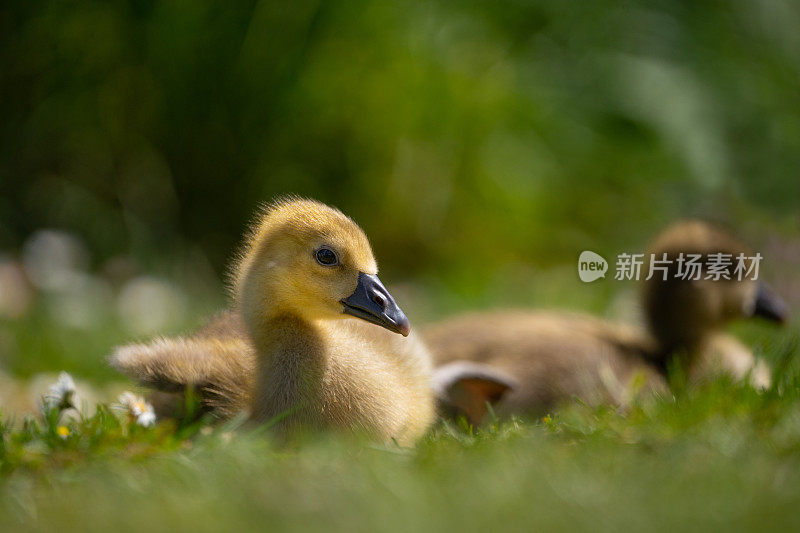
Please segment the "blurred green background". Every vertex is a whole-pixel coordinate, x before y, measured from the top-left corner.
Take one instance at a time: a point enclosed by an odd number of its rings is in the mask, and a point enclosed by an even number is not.
[[[0,17],[0,366],[20,375],[63,368],[98,377],[111,375],[99,361],[113,343],[189,327],[225,302],[222,282],[227,262],[256,206],[280,194],[298,193],[336,205],[355,218],[371,237],[385,280],[412,317],[424,322],[461,309],[499,305],[561,306],[627,317],[617,296],[629,289],[609,278],[587,286],[578,281],[574,265],[580,250],[591,249],[611,258],[621,251],[642,251],[653,234],[677,218],[696,215],[733,228],[765,256],[763,272],[795,308],[800,300],[800,4],[792,0],[678,1],[363,1],[38,1],[5,2]]]

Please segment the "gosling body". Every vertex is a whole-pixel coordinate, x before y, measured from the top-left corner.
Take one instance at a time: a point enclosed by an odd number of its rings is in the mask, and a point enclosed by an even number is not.
[[[463,361],[473,362],[486,367],[487,374],[483,381],[509,381],[506,393],[494,399],[479,397],[471,410],[458,405],[456,411],[466,414],[474,424],[480,423],[486,412],[485,401],[489,399],[498,415],[521,414],[542,415],[568,400],[577,399],[591,405],[608,404],[625,405],[640,393],[666,393],[668,386],[653,341],[635,328],[606,322],[589,316],[555,312],[518,310],[467,314],[436,325],[426,332],[425,340],[434,356],[437,367],[437,392],[444,403],[451,403],[452,388],[462,388],[460,375],[450,375],[445,383],[439,383],[438,374]],[[505,380],[494,375],[495,370],[510,379]],[[482,388],[472,394],[480,394]]]

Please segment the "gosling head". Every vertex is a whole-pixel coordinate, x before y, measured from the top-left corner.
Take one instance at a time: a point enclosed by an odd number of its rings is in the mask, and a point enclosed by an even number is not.
[[[338,210],[312,200],[290,198],[273,203],[261,213],[244,247],[234,274],[234,289],[236,300],[251,331],[258,331],[260,325],[274,316],[286,312],[311,320],[356,317],[405,336],[410,332],[410,322],[377,276],[377,266],[367,237],[354,221]]]
[[[647,256],[660,260],[665,253],[669,263],[666,281],[659,271],[644,285],[644,304],[650,328],[663,348],[669,350],[696,343],[706,334],[722,327],[731,320],[759,316],[774,322],[783,323],[788,317],[788,307],[764,282],[748,279],[739,280],[735,270],[739,253],[748,257],[753,255],[749,248],[730,235],[704,222],[698,221],[684,221],[671,226],[656,238]],[[701,263],[706,262],[710,254],[730,254],[733,263],[725,270],[728,278],[706,279],[708,272],[704,264],[699,279],[687,280],[678,278],[678,258],[682,252],[686,258],[690,253],[702,255]]]

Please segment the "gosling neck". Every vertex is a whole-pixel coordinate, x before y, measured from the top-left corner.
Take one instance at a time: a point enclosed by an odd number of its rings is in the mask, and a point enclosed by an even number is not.
[[[283,311],[267,317],[256,331],[251,330],[257,353],[257,365],[256,386],[252,415],[255,420],[263,422],[280,417],[285,417],[281,425],[292,425],[300,421],[307,425],[315,418],[310,411],[315,406],[322,405],[323,380],[327,363],[326,352],[318,327],[313,323],[295,313]]]
[[[674,323],[662,323],[658,325],[651,320],[650,325],[650,333],[656,341],[656,351],[655,362],[659,365],[661,372],[666,373],[671,365],[676,365],[685,373],[689,372],[690,368],[694,365],[701,351],[701,347],[706,340],[719,332],[721,328],[711,327],[707,324],[702,328],[700,324],[696,324],[692,327],[677,327]],[[692,317],[684,317],[680,320],[692,320]]]

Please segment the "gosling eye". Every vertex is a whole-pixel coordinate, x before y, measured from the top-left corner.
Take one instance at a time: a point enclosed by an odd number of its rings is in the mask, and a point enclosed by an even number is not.
[[[317,261],[320,265],[327,266],[334,266],[340,264],[336,253],[331,249],[326,247],[322,247],[315,252],[315,257]]]

